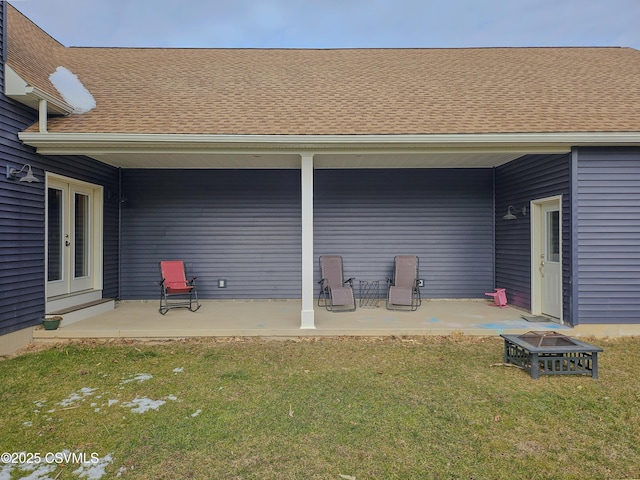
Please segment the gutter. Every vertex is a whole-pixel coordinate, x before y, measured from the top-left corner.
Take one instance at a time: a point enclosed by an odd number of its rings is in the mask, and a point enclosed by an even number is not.
[[[16,73],[7,63],[4,64],[5,74],[5,95],[29,107],[40,111],[43,100],[47,105],[47,111],[57,115],[68,115],[73,113],[73,107],[62,100],[36,87],[31,85]]]
[[[227,153],[231,151],[285,153],[313,150],[317,153],[354,152],[418,153],[427,152],[492,152],[567,153],[575,146],[640,146],[640,132],[515,133],[457,134],[395,135],[230,135],[184,134],[114,133],[76,133],[22,132],[17,135],[26,144],[37,148],[39,154],[63,154],[76,155],[119,153],[153,153],[180,152]]]

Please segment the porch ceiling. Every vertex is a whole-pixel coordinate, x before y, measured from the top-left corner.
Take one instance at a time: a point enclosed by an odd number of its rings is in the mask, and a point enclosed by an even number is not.
[[[282,168],[300,169],[301,154],[314,155],[314,168],[486,168],[498,166],[527,154],[562,154],[570,152],[573,146],[640,146],[640,133],[634,132],[550,134],[521,133],[517,134],[381,135],[212,135],[108,134],[104,133],[76,134],[21,132],[18,137],[26,144],[35,147],[38,153],[45,155],[85,155],[116,167],[127,168]]]
[[[278,169],[300,169],[300,156],[296,154],[266,154],[258,153],[250,154],[183,152],[177,153],[169,152],[167,153],[110,153],[94,154],[90,156],[104,163],[123,168],[230,168],[259,169],[263,168]],[[418,154],[390,153],[334,154],[319,154],[314,157],[314,167],[322,169],[353,168],[488,168],[503,164],[522,156],[523,152],[481,153],[472,152],[456,153],[439,152]]]

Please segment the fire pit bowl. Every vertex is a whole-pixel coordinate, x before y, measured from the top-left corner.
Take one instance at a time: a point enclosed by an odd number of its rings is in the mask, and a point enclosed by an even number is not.
[[[593,379],[598,379],[597,366],[597,354],[603,351],[603,349],[556,332],[533,331],[518,335],[500,335],[504,340],[504,362],[517,365],[528,371],[533,379],[538,379],[540,375],[559,375],[563,374],[580,375],[591,375]]]

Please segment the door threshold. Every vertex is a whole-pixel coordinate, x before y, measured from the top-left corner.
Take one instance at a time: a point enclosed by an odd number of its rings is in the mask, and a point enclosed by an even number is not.
[[[72,307],[55,311],[48,312],[47,315],[54,316],[54,315],[63,317],[61,327],[67,326],[76,322],[113,310],[115,307],[115,300],[113,299],[105,298],[85,303]]]
[[[102,299],[102,290],[85,290],[80,292],[75,292],[71,294],[63,295],[47,298],[46,305],[46,312],[52,312],[72,308],[84,304],[97,301]]]

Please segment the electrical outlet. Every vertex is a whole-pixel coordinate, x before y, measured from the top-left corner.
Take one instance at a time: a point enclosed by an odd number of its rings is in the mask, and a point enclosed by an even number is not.
[[[424,287],[424,279],[419,279],[418,282],[418,287]]]
[[[227,280],[225,279],[218,279],[218,288],[226,288],[227,286]]]

